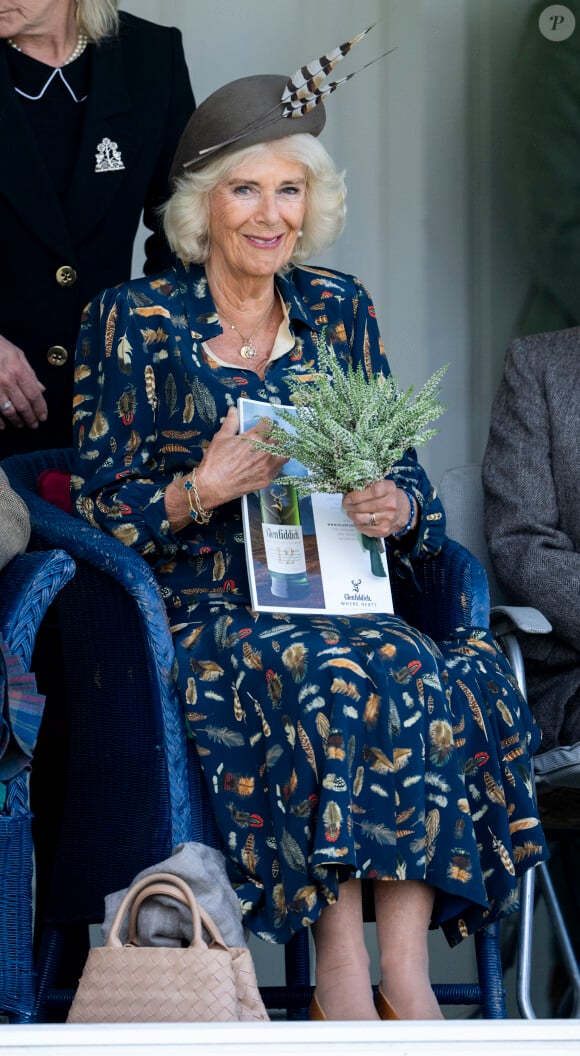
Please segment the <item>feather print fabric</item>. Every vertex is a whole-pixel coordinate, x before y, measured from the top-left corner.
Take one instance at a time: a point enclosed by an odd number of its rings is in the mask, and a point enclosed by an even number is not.
[[[177,679],[188,729],[195,741],[246,923],[265,939],[284,942],[337,897],[341,879],[427,879],[437,890],[432,924],[442,926],[451,944],[517,907],[517,876],[547,856],[529,775],[529,755],[540,738],[506,664],[486,630],[457,631],[452,640],[436,644],[394,616],[338,618],[250,610],[239,502],[218,509],[207,527],[193,524],[174,537],[167,522],[163,497],[166,484],[198,464],[221,419],[240,396],[288,403],[287,374],[307,378],[316,363],[317,339],[323,326],[339,359],[375,372],[388,370],[371,300],[359,280],[325,269],[299,268],[275,281],[287,309],[291,343],[286,354],[270,363],[265,378],[213,359],[204,343],[221,332],[202,267],[178,265],[154,280],[145,278],[104,293],[85,310],[77,352],[75,424],[78,453],[73,492],[78,513],[139,550],[155,570],[172,628],[178,663]],[[429,559],[441,546],[445,527],[442,506],[411,451],[396,469],[393,477],[412,492],[423,514],[411,556]],[[402,575],[409,574],[402,550],[397,557]]]

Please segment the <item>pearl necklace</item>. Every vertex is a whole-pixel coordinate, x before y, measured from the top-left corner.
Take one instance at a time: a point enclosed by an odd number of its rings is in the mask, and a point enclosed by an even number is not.
[[[232,322],[221,308],[218,311],[219,316],[224,318],[232,330],[236,331],[241,338],[243,343],[239,351],[242,358],[247,359],[253,359],[256,355],[256,349],[253,340],[254,338],[266,322],[271,313],[275,303],[275,296],[274,296],[265,314],[249,337],[244,336],[236,325]]]
[[[61,68],[75,61],[85,50],[88,44],[88,39],[87,35],[84,31],[80,31],[78,37],[76,45],[72,53],[59,68]],[[19,52],[26,54],[20,46],[11,38],[7,38],[7,44]]]

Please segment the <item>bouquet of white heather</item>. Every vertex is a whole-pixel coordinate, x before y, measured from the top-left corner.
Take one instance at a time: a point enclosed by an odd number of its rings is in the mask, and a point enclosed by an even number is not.
[[[288,377],[293,409],[276,408],[277,416],[291,427],[290,432],[277,422],[270,422],[266,438],[253,441],[257,448],[301,462],[310,471],[307,477],[280,477],[281,482],[293,484],[300,496],[316,492],[339,493],[361,490],[389,474],[408,449],[425,443],[437,433],[437,429],[427,428],[428,423],[439,417],[446,408],[439,402],[440,384],[448,366],[441,367],[425,384],[415,396],[413,387],[401,392],[394,377],[380,374],[367,377],[361,364],[355,369],[349,363],[345,372],[322,338],[319,347],[319,369],[308,382]]]
[[[349,363],[345,372],[327,346],[323,333],[319,345],[319,369],[308,382],[288,377],[293,409],[275,408],[278,418],[289,425],[290,431],[276,421],[270,422],[264,439],[252,441],[257,448],[298,461],[308,469],[309,476],[280,476],[280,482],[293,485],[301,497],[315,492],[340,493],[361,490],[390,473],[408,449],[425,443],[438,432],[426,426],[446,410],[439,401],[440,385],[448,366],[441,367],[425,384],[415,396],[413,387],[400,392],[395,377],[379,374],[367,377],[361,364],[355,369]],[[375,575],[386,576],[380,553],[384,548],[381,540],[359,534],[361,545],[370,552],[371,568]]]

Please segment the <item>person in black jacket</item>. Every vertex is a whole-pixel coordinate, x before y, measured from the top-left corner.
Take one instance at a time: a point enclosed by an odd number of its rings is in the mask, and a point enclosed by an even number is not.
[[[117,0],[23,0],[18,5],[0,0],[0,227],[4,247],[0,264],[0,458],[12,453],[72,445],[72,392],[74,351],[83,307],[100,290],[131,278],[132,249],[141,218],[152,233],[146,242],[145,273],[156,272],[173,261],[155,210],[169,196],[168,173],[181,132],[195,105],[180,32],[118,11]]]
[[[168,174],[180,135],[195,106],[180,33],[119,11],[115,0],[0,0],[0,227],[3,251],[0,262],[0,460],[11,454],[71,445],[74,353],[83,307],[103,288],[130,279],[134,240],[142,217],[151,234],[146,243],[145,273],[156,272],[173,262],[156,210],[169,195]],[[52,620],[37,638],[34,667],[47,702],[31,780],[37,876],[37,922],[41,922],[59,818],[66,738],[60,633]],[[77,983],[78,964],[63,965],[63,981]]]

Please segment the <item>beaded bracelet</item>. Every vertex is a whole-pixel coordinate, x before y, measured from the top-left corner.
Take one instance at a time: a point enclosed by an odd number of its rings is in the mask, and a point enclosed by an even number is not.
[[[205,509],[202,504],[198,492],[196,480],[196,474],[197,470],[193,469],[190,479],[184,481],[183,486],[187,494],[191,518],[197,522],[206,525],[211,521],[212,512]]]
[[[410,505],[410,512],[408,520],[404,527],[400,530],[391,535],[396,538],[404,536],[410,531],[416,512],[416,503],[413,495],[407,489],[402,489],[407,497]]]

